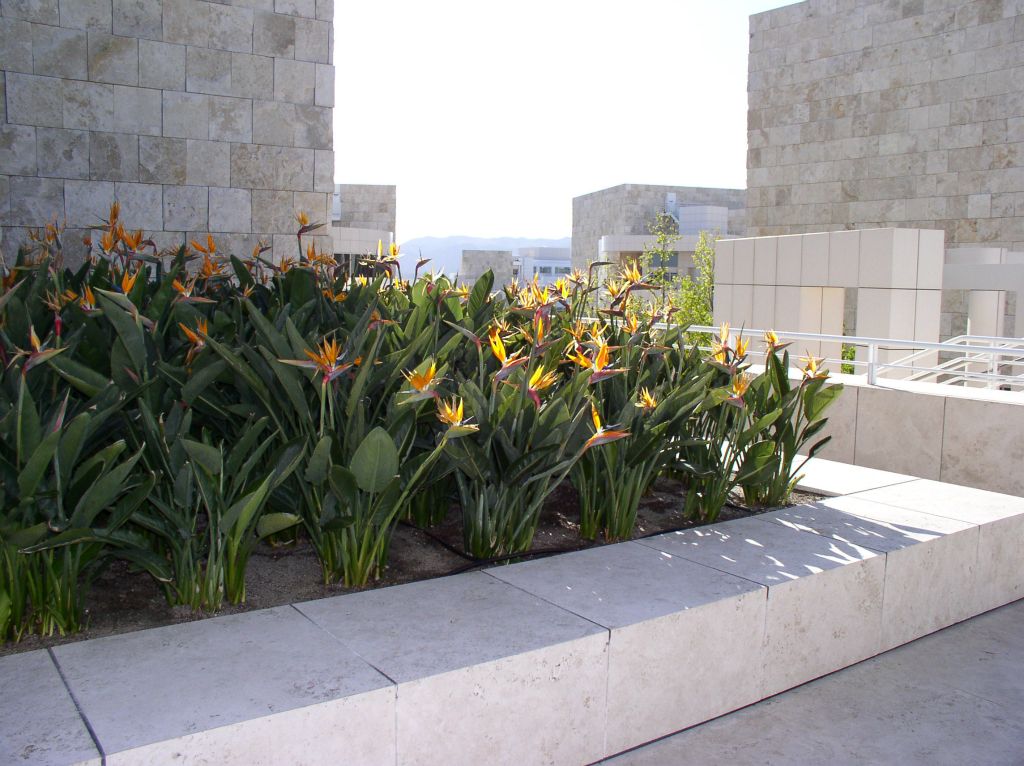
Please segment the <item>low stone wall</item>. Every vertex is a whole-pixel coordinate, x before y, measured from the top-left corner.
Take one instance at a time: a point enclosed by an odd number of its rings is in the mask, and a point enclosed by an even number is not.
[[[834,375],[835,380],[845,383],[845,391],[829,411],[829,423],[825,433],[833,436],[832,440],[820,454],[832,460],[1020,496],[1024,494],[1024,438],[1024,394],[976,389],[966,389],[936,384],[889,381],[871,387],[858,376]]]

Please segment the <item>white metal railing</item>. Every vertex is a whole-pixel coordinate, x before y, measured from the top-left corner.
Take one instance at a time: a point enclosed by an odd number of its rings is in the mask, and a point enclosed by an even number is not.
[[[1024,339],[983,336],[961,336],[944,342],[793,332],[774,330],[781,341],[841,344],[864,348],[866,360],[849,360],[826,356],[823,360],[831,366],[847,365],[863,372],[869,384],[875,384],[880,376],[888,375],[904,380],[924,380],[931,377],[935,382],[964,385],[975,383],[1006,390],[1024,390]],[[755,340],[764,336],[763,329],[734,327],[732,331]],[[909,355],[890,361],[883,361],[881,351],[910,350]],[[716,334],[720,328],[709,326],[690,326],[688,332]],[[937,353],[953,354],[952,358],[938,363]],[[984,363],[984,370],[974,369]]]

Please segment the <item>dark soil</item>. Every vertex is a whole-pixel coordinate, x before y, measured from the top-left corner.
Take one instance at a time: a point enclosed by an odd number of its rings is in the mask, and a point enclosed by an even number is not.
[[[70,636],[41,638],[33,635],[16,644],[0,644],[0,656],[92,638],[206,618],[214,615],[193,612],[187,607],[169,607],[159,587],[148,575],[134,572],[121,562],[115,562],[90,586],[86,598],[86,630]],[[294,544],[273,547],[261,543],[251,558],[247,572],[245,605],[226,606],[217,614],[232,614],[348,593],[358,589],[323,584],[320,566],[309,542],[301,538]],[[387,569],[367,588],[377,588],[448,575],[488,566],[493,562],[476,561],[463,552],[461,524],[458,506],[453,504],[444,523],[424,531],[404,522],[395,529]],[[566,481],[546,501],[531,552],[519,560],[608,544],[604,540],[589,541],[579,538],[578,499],[572,486]],[[659,479],[640,507],[633,539],[703,525],[682,515],[682,484],[669,479]],[[761,513],[771,509],[749,509],[736,505],[725,505],[716,521],[725,521]],[[818,499],[815,495],[795,492],[790,502],[796,504]]]

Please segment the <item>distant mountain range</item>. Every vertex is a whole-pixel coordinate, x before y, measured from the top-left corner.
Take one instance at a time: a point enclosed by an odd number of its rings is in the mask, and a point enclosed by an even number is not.
[[[464,236],[451,236],[449,237],[422,237],[400,243],[402,270],[410,277],[417,261],[420,257],[432,259],[423,270],[443,271],[453,275],[459,271],[461,263],[461,251],[475,249],[486,250],[510,250],[527,247],[570,247],[571,238],[547,239],[516,237],[497,237],[491,238]]]

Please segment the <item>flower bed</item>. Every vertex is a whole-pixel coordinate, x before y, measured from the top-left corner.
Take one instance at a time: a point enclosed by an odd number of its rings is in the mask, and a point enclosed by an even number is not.
[[[671,305],[647,306],[639,299],[649,289],[635,264],[602,281],[596,267],[550,286],[510,284],[493,294],[490,274],[468,289],[434,274],[403,280],[395,251],[365,260],[354,274],[312,247],[302,250],[302,236],[319,227],[300,216],[296,226],[302,260],[274,262],[262,247],[245,258],[219,252],[213,237],[173,253],[157,253],[142,232],[126,231],[115,205],[81,269],[66,269],[60,229],[47,227],[4,276],[0,432],[5,500],[0,519],[0,638],[75,632],[83,625],[83,588],[114,561],[148,575],[169,604],[204,613],[246,600],[246,568],[261,539],[280,544],[300,538],[315,551],[322,580],[359,588],[382,574],[399,520],[430,527],[457,496],[463,549],[478,560],[515,556],[531,549],[544,502],[567,479],[581,497],[578,524],[583,538],[615,540],[632,537],[640,498],[660,475],[683,481],[686,513],[713,522],[731,492],[740,489],[749,502],[775,506],[789,494],[797,472],[796,451],[813,442],[839,386],[828,387],[813,358],[796,386],[788,381],[788,354],[769,333],[765,372],[753,377],[746,361],[749,340],[723,329],[710,356],[688,341]]]

